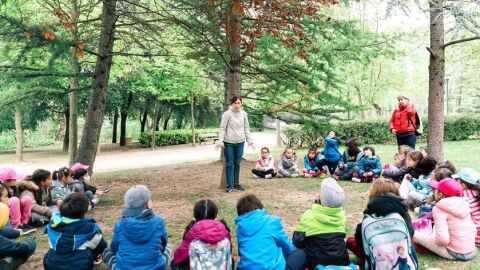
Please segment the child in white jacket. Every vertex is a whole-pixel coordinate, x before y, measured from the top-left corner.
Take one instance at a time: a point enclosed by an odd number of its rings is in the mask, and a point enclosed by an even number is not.
[[[261,150],[260,158],[258,160],[254,169],[252,169],[253,177],[256,178],[261,178],[270,179],[276,174],[275,167],[275,162],[273,157],[270,153],[269,149],[267,147],[263,147]]]

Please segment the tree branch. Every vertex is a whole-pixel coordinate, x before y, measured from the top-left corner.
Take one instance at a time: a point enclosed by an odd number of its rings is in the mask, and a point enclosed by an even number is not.
[[[447,43],[442,46],[442,48],[446,48],[446,47],[460,43],[471,41],[475,40],[480,39],[480,36],[473,36],[475,37],[466,38],[453,41]]]
[[[433,58],[436,58],[436,55],[431,48],[427,47],[426,48],[429,52]]]

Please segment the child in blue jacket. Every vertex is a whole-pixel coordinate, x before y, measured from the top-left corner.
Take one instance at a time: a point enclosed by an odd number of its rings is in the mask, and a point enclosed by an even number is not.
[[[317,151],[316,147],[312,145],[309,150],[307,154],[304,158],[304,167],[303,172],[305,177],[316,177],[321,176],[324,172],[322,167],[317,167],[317,164],[320,164],[321,159],[320,155]]]
[[[239,199],[237,206],[237,210],[238,216],[235,220],[237,235],[238,247],[240,258],[237,268],[239,270],[269,270],[302,269],[306,261],[306,255],[300,250],[295,250],[292,243],[283,229],[280,218],[266,213],[260,200],[254,195],[247,195]]]
[[[63,201],[60,206],[60,212],[55,212],[52,216],[52,218],[46,229],[50,245],[50,249],[45,256],[43,262],[45,270],[66,270],[70,269],[81,270],[88,270],[93,269],[94,263],[106,248],[107,244],[98,225],[93,218],[85,217],[88,210],[89,202],[85,195],[80,193],[70,193]]]
[[[124,197],[125,206],[122,211],[122,218],[115,224],[113,237],[110,248],[107,248],[103,254],[103,260],[110,269],[121,270],[165,270],[171,254],[170,246],[167,246],[168,240],[168,236],[163,219],[155,214],[152,208],[153,204],[151,198],[151,193],[145,185],[136,185],[128,190]]]
[[[361,182],[370,183],[375,179],[379,178],[382,170],[380,159],[379,157],[375,155],[375,150],[372,146],[367,146],[363,149],[364,155],[360,160],[358,164],[358,170],[354,174],[352,181],[357,182]]]
[[[337,137],[337,132],[332,130],[330,130],[328,136],[324,139],[325,145],[325,146],[321,153],[324,157],[317,166],[320,168],[324,167],[322,166],[327,166],[328,169],[331,176],[333,176],[336,169],[339,163],[341,155],[339,151],[339,141]]]

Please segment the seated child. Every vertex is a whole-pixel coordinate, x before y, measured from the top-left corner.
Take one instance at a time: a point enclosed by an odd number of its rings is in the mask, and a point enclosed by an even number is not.
[[[347,149],[344,151],[342,156],[339,161],[338,169],[334,173],[333,177],[337,180],[351,180],[355,171],[355,167],[357,167],[360,160],[363,156],[363,151],[358,147],[358,143],[356,139],[350,139],[347,143]]]
[[[28,197],[32,200],[32,210],[30,218],[30,222],[32,226],[39,227],[43,226],[49,222],[51,217],[54,212],[58,211],[58,207],[52,204],[50,188],[52,184],[52,176],[50,172],[42,169],[38,169],[33,172],[33,174],[25,177],[19,184],[20,195],[20,199]]]
[[[66,167],[63,167],[58,170],[53,172],[52,177],[53,181],[51,191],[52,198],[52,202],[59,206],[66,197],[72,192],[68,186],[73,182],[73,175],[74,175],[73,171]]]
[[[240,258],[237,268],[239,270],[248,270],[297,269],[305,263],[305,256],[296,261],[300,256],[295,256],[294,247],[283,229],[281,222],[279,217],[269,215],[263,209],[263,205],[259,199],[254,195],[246,195],[237,201],[237,210],[238,216],[235,220],[237,231],[237,235],[238,247]]]
[[[95,186],[92,186],[87,183],[91,181],[91,176],[87,169],[90,167],[81,163],[74,163],[71,168],[74,173],[73,180],[69,187],[72,192],[76,192],[85,193],[86,197],[90,202],[92,207],[96,205],[99,201],[101,196],[103,195],[103,191],[98,190]]]
[[[303,172],[305,177],[316,177],[325,175],[322,167],[317,167],[317,165],[321,163],[320,162],[321,159],[316,147],[312,145],[309,150],[307,155],[304,158],[304,167]]]
[[[333,265],[342,266],[350,264],[348,253],[344,239],[346,235],[346,218],[343,210],[343,206],[345,199],[345,195],[343,190],[333,178],[326,178],[321,183],[320,194],[318,199],[312,207],[303,214],[301,218],[300,223],[296,226],[293,237],[293,242],[296,247],[305,249],[307,257],[307,265],[308,269],[314,269],[318,264],[325,265]]]
[[[60,211],[53,214],[51,222],[48,224],[46,229],[50,245],[50,249],[46,254],[44,258],[43,263],[45,270],[65,270],[69,269],[82,270],[92,269],[95,261],[100,256],[107,246],[107,244],[103,237],[100,227],[93,218],[85,217],[88,210],[89,203],[84,194],[78,193],[73,193],[66,196],[60,206]]]
[[[480,244],[480,199],[479,194],[480,174],[475,170],[471,168],[464,168],[457,174],[452,177],[461,183],[463,190],[463,197],[469,204],[471,216],[477,230],[477,234],[475,240],[476,245],[479,246]]]
[[[396,159],[393,165],[391,164],[386,164],[383,168],[382,175],[383,177],[392,179],[396,182],[397,182],[401,183],[405,175],[409,172],[409,168],[406,165],[406,160],[410,152],[414,151],[414,149],[407,145],[401,145],[399,148],[398,158],[398,162]]]
[[[278,176],[281,177],[294,177],[292,178],[298,177],[299,173],[297,157],[295,152],[294,151],[291,147],[287,147],[284,151],[280,159],[278,166]]]
[[[439,182],[435,181],[431,181],[431,186],[434,191],[435,200],[438,202],[433,210],[433,216],[435,223],[432,232],[423,230],[415,233],[414,237],[414,241],[418,244],[428,249],[434,253],[446,259],[466,261],[475,258],[477,254],[477,249],[475,246],[475,237],[477,233],[476,229],[471,217],[468,203],[463,198],[459,197],[463,190],[461,185],[456,181],[450,178],[446,178]]]
[[[273,157],[270,153],[269,149],[267,147],[263,147],[261,150],[261,154],[259,159],[257,161],[256,165],[254,169],[252,169],[253,177],[256,178],[261,178],[270,179],[276,174],[275,169],[275,162]]]
[[[410,216],[407,207],[399,193],[399,184],[389,179],[376,179],[373,183],[368,193],[368,203],[366,208],[363,213],[368,215],[385,216],[394,213],[398,213],[404,220],[409,232],[409,236],[412,237],[414,233]],[[355,237],[351,237],[347,239],[347,248],[353,252],[361,261],[361,265],[365,265],[365,254],[363,246],[362,223],[359,223],[356,228]]]
[[[151,197],[151,193],[145,185],[136,185],[128,190],[124,197],[125,205],[121,213],[122,217],[115,225],[112,241],[110,247],[105,250],[103,254],[103,259],[108,268],[118,270],[148,270],[152,269],[165,270],[170,257],[171,251],[168,245],[168,236],[163,219],[155,214],[152,208],[153,204]]]
[[[339,150],[339,140],[337,136],[337,132],[330,130],[328,136],[324,139],[325,145],[325,146],[321,153],[324,157],[317,166],[317,167],[321,168],[325,166],[327,166],[328,169],[331,176],[333,176],[336,168],[338,167],[339,161],[341,157]]]
[[[24,176],[19,174],[16,171],[9,167],[5,167],[0,170],[0,183],[6,187],[8,195],[8,205],[10,212],[10,221],[8,226],[11,225],[11,228],[20,230],[24,233],[29,233],[37,231],[28,225],[30,218],[32,206],[32,197],[24,197],[20,199],[20,193],[18,183]]]
[[[365,155],[360,159],[358,169],[354,174],[352,181],[360,183],[360,182],[369,183],[375,179],[379,178],[381,173],[382,169],[379,157],[375,155],[375,151],[373,147],[367,145],[363,150]]]
[[[200,240],[207,243],[216,244],[220,243],[222,240],[227,239],[230,244],[228,252],[222,260],[217,260],[221,262],[221,264],[217,269],[232,269],[233,265],[232,255],[230,250],[231,246],[231,240],[230,231],[224,220],[217,220],[218,209],[214,202],[210,200],[200,200],[194,205],[193,214],[194,218],[186,228],[184,233],[183,240],[174,252],[173,259],[170,265],[172,270],[189,270],[191,263],[189,259],[189,249],[193,240]]]
[[[0,269],[17,269],[21,265],[25,263],[28,259],[34,252],[36,248],[36,244],[34,240],[30,239],[23,241],[13,241],[6,238],[0,235]],[[9,210],[8,206],[3,203],[0,203],[0,229],[5,227],[8,221],[9,217]]]
[[[24,234],[23,230],[13,228],[11,224],[9,219],[4,227],[0,229],[0,235],[8,239],[15,239]],[[6,187],[2,184],[0,184],[0,203],[2,203],[6,205],[8,204],[8,192],[7,187]],[[34,231],[36,231],[35,228]]]
[[[424,202],[419,208],[415,208],[415,213],[418,213],[419,217],[421,218],[427,215],[429,215],[431,220],[433,220],[432,215],[432,211],[436,203],[434,198],[433,189],[431,195],[427,197],[424,201]],[[447,178],[452,178],[452,173],[449,169],[445,168],[441,168],[437,167],[433,173],[430,179],[430,182],[435,181],[436,181]]]
[[[420,175],[416,178],[404,177],[406,178],[402,181],[400,189],[402,197],[406,199],[408,205],[414,208],[418,207],[424,203],[428,197],[430,197],[433,193],[433,192],[430,186],[430,179],[434,170],[435,170],[437,163],[435,159],[431,157],[427,157],[420,161],[417,167]],[[407,158],[407,166],[412,166],[411,164],[412,160]]]

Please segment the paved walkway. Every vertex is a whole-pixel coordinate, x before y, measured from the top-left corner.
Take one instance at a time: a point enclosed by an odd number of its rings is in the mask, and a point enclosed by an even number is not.
[[[159,148],[154,151],[149,149],[145,149],[130,151],[124,151],[104,152],[97,156],[94,169],[95,172],[108,172],[128,170],[168,165],[180,165],[189,162],[210,162],[219,158],[220,153],[210,141],[207,145],[193,147],[181,146]],[[54,156],[40,160],[36,160],[32,162],[12,163],[4,163],[0,161],[0,166],[9,165],[13,167],[21,173],[28,174],[39,168],[47,169],[52,171],[61,167],[68,163],[68,159],[63,156],[56,157]],[[270,147],[274,146],[276,142],[274,133],[253,133],[254,142],[257,149],[252,150],[248,147],[245,148],[245,153],[255,153],[259,151],[259,147],[265,146]]]

